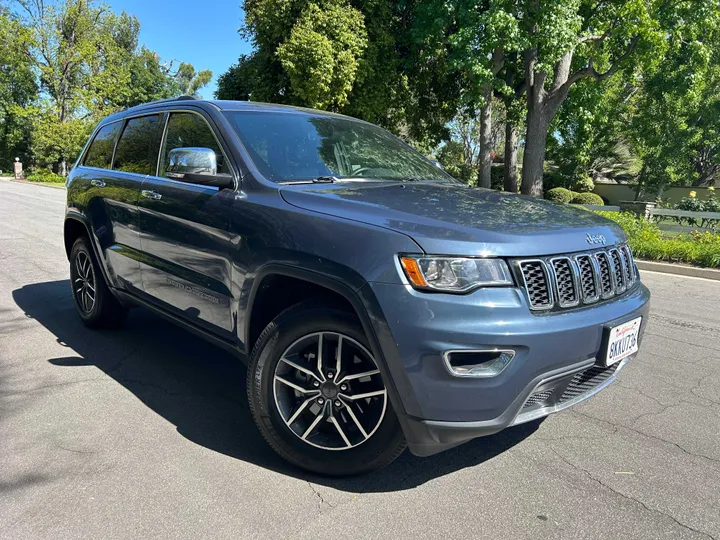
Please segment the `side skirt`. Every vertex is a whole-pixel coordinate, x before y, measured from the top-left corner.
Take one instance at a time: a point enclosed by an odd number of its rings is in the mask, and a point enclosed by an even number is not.
[[[115,294],[122,303],[145,307],[151,311],[176,325],[229,352],[241,360],[247,365],[248,361],[247,357],[238,347],[235,343],[221,338],[161,308],[129,292],[117,289],[112,289],[113,294]]]

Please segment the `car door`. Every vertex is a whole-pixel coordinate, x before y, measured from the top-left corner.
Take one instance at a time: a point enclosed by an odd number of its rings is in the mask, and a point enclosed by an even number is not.
[[[143,178],[148,174],[138,170],[138,160],[144,161],[146,169],[154,166],[159,148],[157,141],[158,115],[143,117],[117,121],[101,127],[93,138],[76,177],[82,177],[90,182],[75,182],[74,184],[87,186],[87,191],[75,199],[81,201],[104,259],[112,285],[130,290],[142,288],[141,277],[137,255],[141,252],[138,228],[137,203]],[[134,165],[130,167],[130,157],[138,152],[142,155],[133,161]],[[154,144],[156,148],[154,157],[151,150]]]
[[[167,177],[170,151],[179,148],[208,148],[215,152],[218,173],[233,173],[217,136],[207,119],[197,111],[168,111],[157,174],[144,180],[138,205],[143,256],[141,262],[144,293],[152,301],[197,325],[203,327],[229,339],[233,335],[234,323],[231,313],[231,298],[232,294],[229,223],[235,191]]]

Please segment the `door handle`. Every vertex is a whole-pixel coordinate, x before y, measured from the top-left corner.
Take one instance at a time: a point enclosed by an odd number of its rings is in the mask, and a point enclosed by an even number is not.
[[[142,190],[141,195],[142,193],[142,196],[152,200],[160,200],[162,197],[162,195],[154,191],[148,190]]]
[[[105,181],[93,179],[95,180],[91,180],[91,185],[95,187],[102,188],[106,186],[106,185]]]

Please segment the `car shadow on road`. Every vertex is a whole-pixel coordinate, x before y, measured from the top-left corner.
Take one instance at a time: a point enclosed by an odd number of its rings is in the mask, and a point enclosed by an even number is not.
[[[349,492],[384,492],[411,489],[431,480],[468,467],[478,466],[521,442],[538,428],[537,422],[511,428],[495,435],[476,440],[429,458],[417,458],[406,452],[391,465],[379,472],[354,478],[336,479],[307,474],[287,464],[272,451],[259,434],[248,409],[245,387],[245,366],[240,360],[144,309],[132,309],[124,328],[114,331],[94,331],[84,328],[75,312],[68,279],[27,285],[13,292],[13,298],[28,318],[35,319],[55,336],[58,342],[70,349],[67,356],[48,358],[48,362],[60,369],[82,366],[95,366],[123,386],[157,414],[176,426],[178,432],[191,441],[214,451],[281,473]]]

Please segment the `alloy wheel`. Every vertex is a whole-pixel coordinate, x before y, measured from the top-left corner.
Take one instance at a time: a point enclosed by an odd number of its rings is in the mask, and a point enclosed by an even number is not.
[[[73,285],[76,300],[78,305],[83,312],[87,314],[91,313],[94,307],[96,299],[96,284],[93,266],[89,256],[83,251],[79,251],[75,259],[75,275]]]
[[[299,438],[308,444],[326,450],[346,450],[357,446],[368,440],[382,423],[387,405],[387,392],[372,354],[362,345],[349,336],[334,332],[320,332],[307,335],[297,340],[285,350],[275,369],[273,384],[275,404],[286,426]]]

